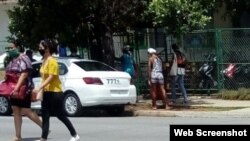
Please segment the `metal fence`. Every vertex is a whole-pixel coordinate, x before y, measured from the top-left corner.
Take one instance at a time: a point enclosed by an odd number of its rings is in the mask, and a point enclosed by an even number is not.
[[[159,52],[161,57],[164,62],[168,62],[169,59],[170,61],[170,55],[169,55],[171,52],[170,48],[171,44],[175,42],[175,39],[171,36],[169,36],[165,33],[160,31],[154,30],[154,32],[145,29],[144,31],[142,30],[138,32],[136,32],[132,34],[120,35],[114,36],[115,40],[114,41],[114,46],[116,54],[121,54],[121,49],[122,49],[123,45],[129,44],[134,50],[133,54],[135,59],[138,66],[137,77],[135,81],[135,82],[138,92],[139,95],[148,94],[149,92],[149,88],[147,84],[147,65],[148,57],[147,50],[150,46],[154,48]],[[167,82],[165,87],[169,87]],[[168,81],[167,78],[169,77],[165,77],[166,81]],[[163,73],[167,75],[167,72]]]
[[[218,54],[218,68],[219,68],[218,72],[220,88],[229,89],[250,88],[250,34],[250,29],[222,29],[217,31],[218,39],[218,45],[217,50]]]
[[[250,88],[250,29],[216,29],[212,30],[206,30],[189,33],[183,36],[181,45],[188,61],[187,73],[185,77],[185,86],[187,89],[188,93],[198,94],[203,93],[209,93],[223,89],[229,89]],[[165,64],[171,59],[171,44],[176,42],[176,39],[162,31],[154,30],[154,32],[145,29],[138,32],[124,35],[114,35],[114,47],[117,57],[121,55],[121,51],[124,45],[129,44],[134,50],[134,56],[139,69],[135,82],[139,95],[148,94],[149,88],[147,84],[147,48],[152,47],[156,49],[160,54]],[[168,74],[169,68],[164,66],[164,72],[167,92],[169,92],[169,78]],[[4,48],[7,42],[2,41],[0,44],[0,51],[4,51]]]
[[[214,29],[212,30],[206,30],[189,33],[183,36],[181,45],[188,61],[187,73],[185,77],[185,85],[189,93],[197,94],[204,93],[208,94],[223,89],[229,89],[250,88],[250,29]],[[138,93],[141,94],[148,93],[147,78],[147,53],[146,51],[148,47],[156,48],[161,54],[162,59],[167,63],[171,58],[171,44],[176,41],[173,37],[161,32],[156,33],[154,32],[147,32],[143,33],[139,33],[131,34],[121,37],[124,38],[120,43],[121,47],[125,43],[130,43],[135,50],[134,52],[139,68],[139,73],[136,82]],[[169,78],[168,74],[169,68],[166,67],[164,73],[166,81],[166,88],[169,92]],[[125,40],[129,38],[129,41]]]
[[[191,64],[193,65],[189,75],[186,77],[193,77],[190,82],[193,86],[187,87],[194,90],[214,90],[229,89],[250,88],[250,33],[250,29],[217,29],[215,30],[210,30],[191,33],[184,37],[183,43],[187,54]],[[212,69],[209,77],[204,76],[200,71],[202,67],[206,66],[206,65]],[[207,84],[201,85],[201,82],[205,80]],[[190,41],[190,36],[192,37]]]

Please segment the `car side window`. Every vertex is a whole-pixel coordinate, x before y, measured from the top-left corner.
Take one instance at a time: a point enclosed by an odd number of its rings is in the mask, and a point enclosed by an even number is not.
[[[68,70],[65,64],[59,62],[58,64],[59,66],[59,75],[63,75],[67,73],[68,71]]]
[[[33,78],[40,77],[40,71],[41,63],[35,63],[37,64],[33,64],[32,67],[32,75],[31,73],[32,77]]]
[[[40,77],[40,71],[41,63],[35,63],[37,64],[33,64],[32,67],[33,67],[32,72],[32,78]],[[63,75],[67,73],[68,71],[68,70],[65,64],[61,63],[58,63],[59,67],[59,75]]]

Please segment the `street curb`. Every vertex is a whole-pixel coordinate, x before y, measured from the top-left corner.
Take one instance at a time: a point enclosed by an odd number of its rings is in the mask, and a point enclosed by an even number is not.
[[[136,110],[138,111],[134,111],[133,114],[135,116],[143,116],[160,117],[181,117],[202,118],[219,118],[223,117],[230,118],[250,118],[250,112],[243,112],[245,113],[234,111],[236,112],[232,111],[172,111],[154,110]]]
[[[175,117],[177,116],[173,113],[165,112],[158,110],[152,111],[154,110],[136,110],[138,111],[134,111],[133,114],[135,116],[150,116],[165,117]]]

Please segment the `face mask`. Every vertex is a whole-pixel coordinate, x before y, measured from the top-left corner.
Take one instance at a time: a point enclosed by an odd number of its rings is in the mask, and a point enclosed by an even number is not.
[[[19,49],[13,49],[9,51],[8,50],[9,57],[13,59],[18,57],[20,54],[18,50]]]
[[[41,54],[42,57],[45,53],[45,50],[43,49],[39,49],[39,53]]]

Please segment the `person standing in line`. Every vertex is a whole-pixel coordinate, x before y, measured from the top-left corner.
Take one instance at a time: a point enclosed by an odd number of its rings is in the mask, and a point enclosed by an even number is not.
[[[135,78],[136,74],[136,68],[137,68],[132,54],[131,49],[129,45],[126,45],[123,49],[123,51],[122,49],[123,55],[119,58],[115,58],[116,60],[121,61],[122,71],[127,72],[129,75],[130,73],[131,78]]]
[[[57,47],[56,43],[52,40],[49,39],[41,40],[41,41],[39,45],[39,49],[38,49],[43,58],[42,67],[41,65],[40,71],[42,78],[42,82],[40,86],[34,90],[35,94],[42,90],[44,91],[43,94],[42,107],[41,112],[42,110],[42,118],[43,122],[42,127],[42,133],[40,141],[46,141],[48,137],[50,123],[49,122],[50,117],[53,111],[59,120],[61,120],[68,129],[69,130],[72,137],[69,141],[78,141],[80,138],[72,124],[65,114],[62,107],[63,107],[63,103],[62,103],[64,96],[62,92],[62,86],[61,82],[59,78],[59,68],[57,60],[52,55],[57,53]]]
[[[34,112],[30,109],[31,105],[31,92],[34,87],[34,83],[33,83],[31,75],[32,67],[31,62],[27,55],[24,54],[24,49],[17,40],[14,40],[10,45],[9,56],[11,59],[7,66],[5,70],[6,73],[14,73],[19,75],[20,76],[16,85],[13,91],[13,96],[17,95],[20,88],[22,84],[26,83],[28,89],[24,99],[19,99],[12,97],[11,96],[10,101],[14,117],[15,131],[15,136],[12,141],[21,141],[22,139],[21,133],[22,121],[22,116],[24,115],[26,116],[34,122],[40,127],[42,128],[42,122],[36,113]]]
[[[160,88],[162,96],[163,104],[165,107],[165,109],[170,109],[171,104],[167,102],[169,102],[169,101],[166,95],[166,92],[164,86],[164,79],[162,65],[162,60],[157,56],[156,51],[155,49],[151,48],[149,48],[148,51],[149,56],[148,63],[148,83],[150,87],[150,92],[152,100],[152,109],[156,110],[157,108],[156,102],[157,98],[157,87],[161,87]]]
[[[70,50],[71,54],[67,57],[74,57],[80,59],[81,58],[80,55],[77,54],[77,47],[71,47]]]
[[[182,94],[184,99],[183,103],[188,103],[188,99],[186,90],[184,85],[184,81],[186,60],[184,54],[180,51],[178,45],[176,44],[174,44],[172,45],[173,55],[170,67],[171,86],[171,91],[173,104],[174,103],[176,102],[176,83],[177,81],[180,90]]]

